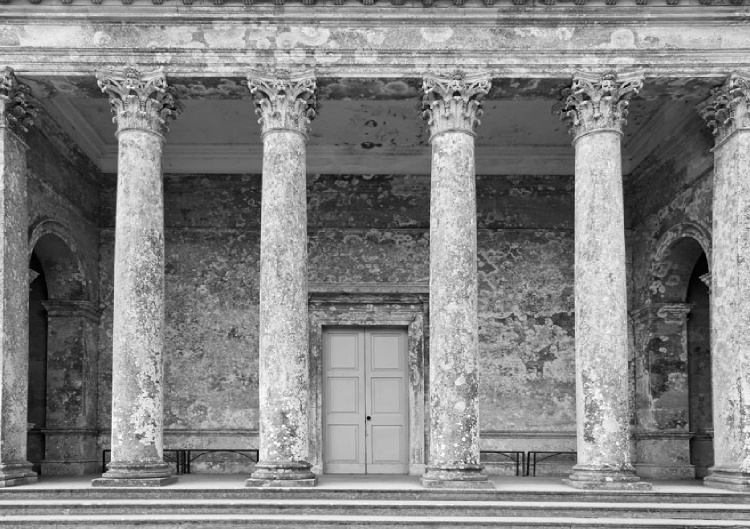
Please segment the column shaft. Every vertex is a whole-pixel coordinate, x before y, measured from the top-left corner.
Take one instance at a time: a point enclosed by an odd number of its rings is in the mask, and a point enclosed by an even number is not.
[[[458,71],[452,79],[425,78],[425,116],[430,120],[432,153],[430,231],[430,444],[427,470],[422,479],[422,484],[427,487],[454,487],[493,488],[480,464],[477,356],[478,352],[476,191],[474,149],[474,130],[481,114],[480,99],[489,90],[489,79],[482,75],[468,78]]]
[[[713,216],[710,303],[714,443],[715,463],[704,480],[707,485],[746,492],[750,492],[750,305],[750,262],[747,257],[750,253],[750,74],[742,75],[735,74],[729,77],[725,85],[714,90],[708,100],[698,110],[714,129],[717,143],[714,152]]]
[[[575,135],[575,288],[577,439],[578,462],[572,475],[564,483],[577,488],[650,488],[635,476],[630,454],[630,428],[628,370],[628,335],[624,216],[621,159],[621,133],[629,95],[637,91],[642,83],[640,74],[620,82],[614,73],[597,78],[576,77],[570,94],[565,101],[563,116],[572,121],[572,131]]]
[[[174,481],[169,465],[163,461],[163,417],[164,263],[164,222],[163,215],[162,148],[165,125],[163,113],[171,114],[175,108],[175,102],[166,97],[166,82],[162,72],[143,75],[133,70],[126,70],[125,75],[100,75],[100,85],[111,97],[116,114],[119,146],[115,242],[112,409],[111,461],[103,477],[93,481],[97,486],[160,486]]]
[[[263,168],[261,226],[259,389],[260,399],[260,460],[246,485],[255,487],[294,486],[312,486],[317,483],[309,461],[309,401],[307,247],[306,158],[307,127],[314,114],[314,79],[307,74],[295,78],[285,79],[250,78],[250,87],[255,95],[263,129]]]
[[[29,112],[25,105],[17,102],[16,98],[23,97],[23,92],[15,79],[11,69],[0,72],[0,179],[0,238],[0,290],[2,297],[0,308],[0,415],[0,488],[33,482],[38,478],[27,460],[27,416],[29,347],[28,342],[28,308],[29,262],[27,233],[28,225],[26,146],[11,128],[21,133],[25,127],[14,120],[14,107],[25,113]]]

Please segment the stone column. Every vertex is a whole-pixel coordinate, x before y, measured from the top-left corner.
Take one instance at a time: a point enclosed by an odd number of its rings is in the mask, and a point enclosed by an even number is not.
[[[312,71],[296,75],[283,74],[273,78],[250,74],[248,84],[255,98],[256,110],[262,129],[263,151],[262,198],[261,220],[259,394],[260,398],[260,459],[253,474],[246,484],[255,487],[315,486],[317,480],[309,462],[308,422],[309,402],[307,250],[306,147],[310,122],[316,115],[315,80]]]
[[[96,339],[100,312],[91,301],[50,300],[43,302],[48,317],[47,408],[45,435],[45,457],[41,465],[43,475],[81,475],[98,472],[102,456],[96,445],[97,436],[96,421],[97,390]]]
[[[28,297],[29,279],[27,175],[26,156],[27,147],[18,134],[25,132],[33,123],[35,109],[27,102],[28,87],[17,82],[12,69],[6,68],[0,72],[0,177],[2,181],[0,188],[0,290],[2,297],[0,313],[0,488],[34,482],[38,478],[27,460],[27,416],[29,347],[28,342]]]
[[[690,463],[690,452],[688,371],[688,351],[687,320],[693,305],[685,303],[652,303],[632,313],[638,337],[636,349],[636,411],[637,429],[635,433],[636,441],[636,469],[639,476],[649,479],[694,479],[696,470]]]
[[[642,73],[620,75],[609,73],[600,77],[579,75],[575,77],[559,115],[569,123],[575,149],[575,322],[577,426],[577,442],[578,462],[569,478],[563,482],[577,488],[650,488],[649,484],[640,482],[633,469],[629,446],[630,429],[628,367],[628,335],[624,215],[621,160],[621,138],[629,98],[642,87]]]
[[[707,485],[746,492],[750,492],[750,302],[750,269],[748,258],[750,254],[750,74],[731,74],[724,85],[713,90],[710,97],[697,108],[715,134],[716,142],[714,149],[713,211],[710,304],[714,444],[715,462],[704,481]]]
[[[430,439],[429,460],[421,483],[426,487],[493,488],[494,484],[488,480],[479,461],[478,386],[477,357],[478,353],[476,192],[474,151],[475,133],[481,114],[481,101],[490,89],[490,79],[487,73],[468,75],[457,71],[450,77],[428,77],[424,78],[423,117],[428,120],[432,150],[430,230]]]
[[[173,481],[169,465],[163,461],[163,401],[164,279],[164,242],[162,152],[167,119],[179,112],[179,105],[169,93],[164,73],[160,71],[143,74],[129,67],[123,72],[102,72],[97,74],[99,87],[109,96],[117,124],[118,152],[118,176],[115,239],[112,408],[111,462],[102,478],[92,481],[95,486],[160,486]]]

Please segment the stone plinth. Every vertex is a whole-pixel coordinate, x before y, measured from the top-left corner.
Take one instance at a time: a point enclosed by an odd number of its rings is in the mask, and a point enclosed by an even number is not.
[[[707,485],[750,493],[750,349],[750,268],[746,265],[750,251],[750,109],[750,74],[732,74],[724,85],[714,90],[708,100],[699,107],[699,111],[714,131],[716,142],[714,153],[712,250],[710,301],[714,444],[715,463],[704,480]]]
[[[29,347],[28,342],[28,287],[29,283],[27,230],[28,224],[26,145],[19,136],[30,125],[35,114],[33,107],[26,101],[27,87],[18,83],[11,68],[0,71],[0,177],[2,181],[0,188],[0,290],[2,296],[0,316],[0,488],[34,482],[38,478],[27,460],[27,416]]]
[[[123,73],[102,73],[97,75],[101,89],[109,95],[116,117],[119,152],[115,244],[113,346],[112,413],[111,460],[103,477],[92,482],[96,486],[160,486],[174,481],[169,465],[163,461],[163,367],[164,313],[164,238],[162,164],[163,135],[166,131],[166,119],[178,111],[179,107],[169,93],[164,75],[161,71],[144,74],[127,68]]]
[[[427,77],[424,81],[423,116],[429,121],[432,150],[430,217],[430,442],[429,461],[421,482],[425,487],[442,488],[494,488],[479,462],[478,386],[477,357],[478,352],[476,192],[474,154],[475,129],[479,122],[481,99],[489,90],[490,80],[486,74],[468,76],[458,72],[451,78]]]
[[[575,289],[577,440],[578,462],[565,484],[582,489],[643,489],[651,486],[638,480],[631,462],[629,442],[630,434],[628,396],[628,335],[624,216],[621,159],[621,140],[628,99],[642,84],[642,74],[619,76],[613,73],[597,77],[576,76],[560,114],[572,125],[570,132],[575,135]]]
[[[315,80],[310,72],[298,75],[277,77],[249,76],[249,85],[256,99],[257,112],[262,126],[263,154],[261,230],[259,387],[260,407],[260,456],[254,472],[246,484],[253,487],[286,487],[315,486],[317,479],[309,464],[308,419],[309,389],[308,347],[306,145],[310,121],[315,117]]]

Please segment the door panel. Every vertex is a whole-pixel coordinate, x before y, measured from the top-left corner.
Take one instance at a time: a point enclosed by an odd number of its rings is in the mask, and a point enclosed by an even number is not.
[[[368,386],[366,407],[367,413],[371,418],[367,423],[368,430],[366,435],[367,465],[367,473],[408,473],[408,444],[407,440],[408,422],[406,391],[406,333],[399,330],[373,330],[365,331],[366,347],[366,381]]]
[[[330,473],[366,473],[365,445],[364,403],[365,401],[364,336],[356,330],[337,329],[324,333],[324,469]]]
[[[329,473],[408,473],[408,409],[407,390],[406,333],[401,330],[328,329],[324,333],[324,465],[324,471]]]

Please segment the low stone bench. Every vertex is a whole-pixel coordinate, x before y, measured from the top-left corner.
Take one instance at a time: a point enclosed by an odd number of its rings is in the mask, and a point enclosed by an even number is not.
[[[191,473],[191,464],[197,459],[207,454],[220,453],[228,453],[237,454],[247,458],[256,463],[259,461],[259,449],[230,449],[232,448],[207,449],[197,448],[199,449],[185,449],[184,468],[184,473],[188,474]]]
[[[524,464],[525,457],[525,452],[521,451],[493,450],[480,450],[480,457],[485,454],[498,455],[510,460],[515,464],[515,476],[521,476],[521,470]]]
[[[535,476],[537,463],[562,455],[569,456],[573,456],[574,462],[577,462],[577,452],[573,451],[529,451],[527,455],[525,476]]]
[[[259,453],[259,449],[243,449],[221,448],[212,449],[196,448],[185,449],[181,448],[178,449],[164,449],[163,452],[165,462],[176,464],[176,472],[178,475],[191,473],[191,463],[197,459],[207,454],[218,453],[231,453],[240,455],[249,459],[255,463],[258,463]],[[106,472],[106,455],[111,452],[111,448],[102,450],[102,472]]]

